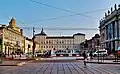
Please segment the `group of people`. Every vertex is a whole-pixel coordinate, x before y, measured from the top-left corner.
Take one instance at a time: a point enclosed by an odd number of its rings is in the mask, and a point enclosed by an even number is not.
[[[84,60],[88,58],[88,56],[86,52],[84,51],[82,55],[84,58]],[[90,57],[90,59],[93,59],[93,55],[91,50],[89,55]]]
[[[6,57],[4,56],[6,55],[2,52],[0,52],[0,58]]]
[[[4,53],[0,51],[0,63],[2,63],[2,62],[5,57]]]
[[[86,58],[88,61],[88,56],[86,52],[84,51],[82,55],[84,58],[84,64],[86,67]],[[93,59],[93,55],[91,50],[89,55],[90,57],[90,59]]]

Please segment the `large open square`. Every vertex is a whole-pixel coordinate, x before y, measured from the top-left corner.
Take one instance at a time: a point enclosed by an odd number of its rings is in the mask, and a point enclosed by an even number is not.
[[[0,74],[120,74],[120,0],[0,0]]]

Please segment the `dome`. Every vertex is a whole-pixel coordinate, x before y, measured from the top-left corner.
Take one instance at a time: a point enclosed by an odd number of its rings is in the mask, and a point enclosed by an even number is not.
[[[12,27],[16,27],[16,21],[12,16],[12,18],[9,23],[9,26]]]
[[[46,36],[47,36],[43,30],[43,29],[42,27],[41,33],[36,34],[35,36],[41,36],[39,35]]]
[[[85,34],[81,33],[76,33],[78,34],[74,34],[73,36],[78,35],[84,35],[85,37]]]
[[[98,38],[100,37],[99,34],[94,34],[96,35],[93,37]]]

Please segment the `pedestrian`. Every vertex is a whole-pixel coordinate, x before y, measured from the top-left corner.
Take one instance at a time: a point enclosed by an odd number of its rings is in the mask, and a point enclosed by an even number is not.
[[[87,55],[85,51],[83,52],[84,62],[85,67],[86,65]]]
[[[1,50],[0,55],[0,63],[2,63],[4,58],[4,54]]]
[[[89,56],[90,54],[90,59],[93,59],[93,55],[91,50],[90,52]]]
[[[87,55],[85,51],[83,53],[84,61],[87,57]]]

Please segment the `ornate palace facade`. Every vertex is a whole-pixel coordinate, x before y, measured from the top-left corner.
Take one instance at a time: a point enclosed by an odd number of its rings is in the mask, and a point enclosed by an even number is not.
[[[112,52],[113,50],[117,50],[118,46],[120,46],[120,4],[117,8],[117,6],[115,3],[114,10],[113,9],[111,6],[111,11],[108,10],[108,14],[106,13],[105,12],[105,17],[104,18],[100,20],[100,27],[99,25],[100,30],[100,34],[101,48],[105,48],[109,51],[107,52]]]
[[[64,49],[62,50],[67,49],[80,49],[80,43],[84,41],[85,41],[85,34],[79,33],[75,34],[72,36],[46,36],[48,35],[44,33],[43,30],[43,28],[41,32],[41,33],[35,35],[35,41],[37,41],[40,45],[40,49],[45,50],[57,49],[55,50],[60,49]]]
[[[8,55],[12,53],[13,52],[24,52],[25,51],[24,48],[24,41],[23,30],[16,26],[16,22],[14,18],[13,17],[10,21],[8,26],[4,25],[1,25],[0,30],[0,34],[1,46],[0,44],[1,48],[0,48],[5,54],[9,54]]]

